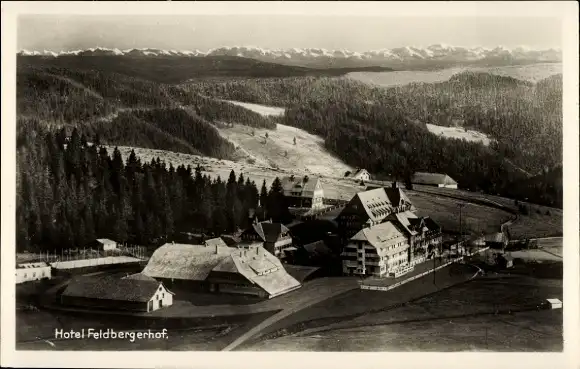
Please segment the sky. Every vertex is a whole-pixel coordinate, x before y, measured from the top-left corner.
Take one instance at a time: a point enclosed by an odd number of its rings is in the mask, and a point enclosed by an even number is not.
[[[61,15],[21,15],[18,20],[17,35],[17,48],[31,50],[50,50],[55,51],[84,49],[96,46],[121,49],[136,48],[153,48],[183,50],[204,50],[225,46],[255,46],[265,48],[307,48],[346,49],[354,51],[364,51],[406,46],[426,46],[442,43],[458,46],[509,47],[526,46],[538,49],[561,48],[561,22],[558,18],[517,17],[400,17],[272,15],[101,15]]]

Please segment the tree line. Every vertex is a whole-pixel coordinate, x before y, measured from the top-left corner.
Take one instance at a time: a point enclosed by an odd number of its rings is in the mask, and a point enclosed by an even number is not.
[[[88,142],[87,137],[74,129],[69,137],[65,130],[49,133],[37,121],[23,120],[18,124],[17,157],[17,199],[16,222],[18,250],[36,249],[49,250],[82,246],[98,238],[110,238],[120,242],[130,242],[144,245],[157,244],[171,240],[175,234],[181,232],[200,231],[214,235],[236,232],[249,226],[250,214],[256,214],[260,220],[267,219],[279,220],[285,213],[280,179],[276,179],[269,191],[264,181],[259,192],[254,182],[232,171],[227,180],[203,175],[200,167],[168,166],[158,158],[148,163],[141,162],[132,151],[125,163],[118,149],[110,153],[104,148]]]

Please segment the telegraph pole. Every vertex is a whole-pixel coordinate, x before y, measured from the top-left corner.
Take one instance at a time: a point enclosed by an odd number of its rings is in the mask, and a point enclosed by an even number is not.
[[[463,240],[462,227],[462,209],[465,205],[464,203],[460,203],[456,205],[459,207],[459,214],[460,232],[460,245]],[[458,247],[459,248],[459,244]],[[459,251],[459,249],[457,250]]]

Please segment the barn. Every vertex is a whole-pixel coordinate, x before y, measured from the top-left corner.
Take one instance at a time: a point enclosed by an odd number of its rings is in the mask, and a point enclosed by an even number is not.
[[[32,281],[51,278],[51,267],[47,263],[43,262],[37,262],[35,263],[27,263],[17,264],[15,273],[16,283],[17,284],[23,283],[28,281]]]
[[[155,280],[141,277],[123,278],[118,278],[110,276],[101,277],[87,276],[83,276],[72,280],[60,296],[62,305],[94,309],[117,310],[139,312],[151,312],[173,304],[173,293],[166,288],[162,283]]]
[[[300,283],[288,274],[279,260],[260,245],[251,245],[246,248],[233,248],[219,245],[211,246],[196,246],[180,244],[166,244],[155,251],[142,273],[147,276],[166,282],[170,286],[174,286],[184,288],[190,291],[217,292],[257,296],[267,298],[274,297],[300,287]]]
[[[448,188],[457,189],[458,183],[453,179],[446,174],[434,173],[420,172],[416,172],[413,176],[411,180],[413,184],[433,186],[443,188]]]

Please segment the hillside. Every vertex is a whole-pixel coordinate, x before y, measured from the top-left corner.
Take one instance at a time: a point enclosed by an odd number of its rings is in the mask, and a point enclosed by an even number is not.
[[[346,76],[373,86],[386,87],[390,87],[401,86],[413,83],[434,83],[447,81],[454,75],[466,71],[478,72],[507,77],[517,78],[516,79],[535,83],[554,75],[562,73],[562,64],[558,63],[541,63],[537,64],[517,65],[489,67],[465,66],[426,71],[406,70],[400,70],[389,72],[375,72],[361,71],[350,73]]]
[[[513,184],[523,184],[527,177],[561,164],[561,75],[534,84],[507,77],[471,72],[458,73],[444,83],[414,84],[389,89],[375,88],[348,78],[308,77],[264,78],[221,78],[175,84],[160,83],[147,74],[164,70],[146,69],[149,63],[169,68],[178,58],[164,64],[163,57],[132,60],[136,65],[130,68],[122,63],[104,63],[99,71],[86,69],[100,57],[62,57],[56,58],[20,57],[37,59],[33,62],[20,63],[18,70],[18,111],[21,118],[35,118],[50,127],[66,127],[69,133],[74,126],[90,137],[99,134],[102,142],[111,145],[127,145],[155,149],[169,149],[191,154],[201,154],[227,159],[248,160],[283,167],[294,167],[297,162],[307,163],[299,170],[322,171],[326,174],[349,167],[365,167],[377,176],[405,178],[416,170],[445,172],[458,180],[463,188],[497,194],[522,195]],[[489,139],[489,148],[479,143],[448,139],[431,134],[433,126],[459,128],[485,133]],[[312,136],[305,152],[294,152],[288,141],[294,133],[284,126],[302,129]],[[260,114],[239,103],[261,104],[286,109],[286,115]],[[256,140],[269,129],[274,129],[276,123],[283,125],[284,132],[280,137],[272,130],[273,140],[263,145]],[[324,156],[323,162],[330,170],[316,169],[316,156],[323,156],[322,141],[325,149],[337,157]],[[67,58],[80,64],[78,68],[56,66]],[[258,136],[247,135],[248,129],[238,125],[255,127]],[[543,198],[537,201],[559,202]]]
[[[403,120],[443,127],[459,127],[485,134],[492,142],[491,147],[499,157],[508,159],[510,164],[522,172],[538,173],[546,167],[552,167],[562,163],[561,151],[562,143],[561,98],[562,94],[561,75],[552,76],[535,84],[510,77],[470,71],[453,75],[449,80],[443,82],[413,84],[386,89],[373,87],[351,79],[307,78],[261,79],[187,84],[182,87],[186,90],[220,98],[281,107],[302,109],[310,119],[313,113],[306,110],[317,110],[322,106],[350,104],[358,109],[363,105],[374,105],[371,109],[389,109],[392,114],[404,116]],[[310,133],[322,134],[319,130]]]
[[[275,130],[254,129],[239,125],[232,127],[219,128],[219,132],[237,147],[238,154],[248,162],[288,171],[294,171],[301,173],[322,175],[328,177],[340,177],[345,171],[352,171],[352,167],[345,164],[339,159],[331,154],[325,149],[324,140],[320,137],[290,126],[278,124]]]
[[[359,70],[378,71],[389,71],[391,68],[382,68],[356,67],[316,69],[296,66],[284,65],[236,56],[203,56],[195,57],[179,56],[109,55],[79,56],[75,55],[64,55],[59,57],[20,55],[17,58],[17,65],[28,67],[47,66],[58,68],[87,71],[92,70],[97,70],[104,73],[115,73],[162,83],[178,83],[190,80],[213,78],[227,78],[238,77],[255,78],[266,77],[264,78],[295,76],[339,76]]]

